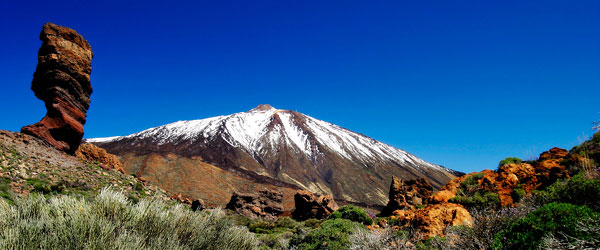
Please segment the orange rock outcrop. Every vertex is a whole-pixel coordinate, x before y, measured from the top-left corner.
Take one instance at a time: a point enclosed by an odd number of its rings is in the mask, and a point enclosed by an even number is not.
[[[89,162],[99,162],[101,167],[105,169],[113,169],[122,173],[125,173],[123,165],[119,159],[114,155],[107,152],[107,151],[92,144],[87,143],[79,146],[79,147],[75,153],[77,157],[84,161]]]

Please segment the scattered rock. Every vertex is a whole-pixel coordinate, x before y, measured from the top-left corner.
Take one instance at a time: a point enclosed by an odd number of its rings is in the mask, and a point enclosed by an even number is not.
[[[428,180],[424,178],[420,178],[408,180],[403,180],[393,175],[389,193],[389,202],[383,210],[381,214],[385,216],[391,215],[394,210],[411,209],[418,205],[423,205],[425,200],[433,194],[433,189]]]
[[[87,143],[79,146],[79,147],[75,153],[76,156],[84,161],[89,162],[95,162],[95,161],[99,162],[101,167],[105,169],[113,169],[122,173],[126,173],[124,172],[123,165],[119,159],[114,155],[107,152],[103,149],[96,146],[92,144]]]
[[[90,83],[91,63],[93,55],[89,43],[74,30],[47,22],[43,27],[40,38],[43,43],[38,53],[38,63],[31,88],[37,97],[45,102],[47,114],[39,123],[22,127],[21,132],[40,138],[56,148],[70,154],[74,154],[82,140],[86,118],[86,113],[89,107],[92,88]]]
[[[294,196],[295,205],[295,209],[292,214],[293,218],[297,220],[304,220],[312,218],[321,219],[327,218],[330,214],[338,209],[338,206],[332,197],[328,196],[320,195],[312,193],[308,191],[303,190],[299,190]]]
[[[170,199],[180,201],[178,202],[184,203],[190,205],[192,204],[192,200],[190,198],[184,197],[183,196],[180,192],[169,197]]]
[[[229,203],[226,206],[226,208],[237,212],[251,218],[256,218],[258,217],[270,219],[274,219],[284,211],[282,203],[283,194],[279,191],[260,190],[257,194],[251,193],[233,193]]]
[[[200,211],[204,210],[205,207],[204,202],[203,200],[199,199],[200,200],[196,200],[192,201],[191,208],[194,211]]]

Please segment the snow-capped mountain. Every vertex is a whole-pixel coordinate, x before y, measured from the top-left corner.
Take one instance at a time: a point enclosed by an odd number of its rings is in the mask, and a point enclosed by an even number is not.
[[[433,186],[438,188],[454,177],[455,172],[437,165],[422,160],[411,154],[363,135],[294,111],[276,109],[268,105],[260,105],[250,111],[198,120],[181,121],[149,129],[127,136],[87,139],[87,141],[98,145],[117,155],[133,154],[137,155],[164,154],[170,153],[185,157],[201,157],[204,161],[223,169],[235,172],[256,182],[268,182],[275,185],[295,186],[315,192],[331,194],[337,199],[375,204],[384,204],[387,200],[387,191],[392,175],[406,178],[425,177],[430,179]]]

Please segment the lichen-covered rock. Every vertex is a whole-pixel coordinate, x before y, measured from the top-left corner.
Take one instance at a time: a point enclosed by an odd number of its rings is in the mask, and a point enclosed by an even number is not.
[[[308,191],[303,190],[299,190],[294,196],[295,205],[295,209],[292,213],[293,218],[297,220],[306,220],[311,218],[322,219],[327,218],[331,213],[335,211],[339,208],[337,204],[332,197],[328,196],[315,194]]]
[[[87,109],[88,111],[92,89],[90,81],[91,67],[91,62],[93,55],[90,45],[82,36],[72,29],[46,22],[39,37],[43,43],[38,53],[38,62],[31,87],[36,97],[44,101],[47,111],[46,115],[39,123],[22,127],[21,132],[40,138],[56,148],[70,154],[74,154],[80,143],[83,136]]]
[[[258,217],[270,219],[274,219],[284,211],[282,203],[283,194],[281,192],[273,190],[262,190],[257,193],[233,193],[230,201],[226,206],[226,208],[237,212],[251,218],[256,218]]]
[[[433,188],[427,179],[423,178],[420,178],[408,180],[404,180],[394,176],[393,175],[389,193],[389,202],[383,210],[381,214],[384,216],[390,215],[394,210],[411,209],[418,205],[423,205],[425,200],[433,193]]]
[[[123,165],[119,159],[114,155],[107,152],[103,149],[96,146],[92,144],[87,143],[80,146],[75,153],[76,156],[84,161],[89,162],[98,162],[102,168],[107,169],[113,169],[122,173],[124,173]]]

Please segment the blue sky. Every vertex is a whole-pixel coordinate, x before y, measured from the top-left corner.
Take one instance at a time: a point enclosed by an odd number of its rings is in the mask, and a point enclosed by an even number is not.
[[[18,131],[22,126],[39,121],[45,113],[43,105],[29,89],[37,61],[38,35],[45,21],[74,28],[91,43],[94,53],[92,79],[93,92],[84,137],[99,137],[129,134],[174,121],[204,118],[249,110],[263,102],[278,108],[295,110],[369,136],[408,151],[428,161],[466,172],[495,168],[499,161],[508,156],[530,158],[554,146],[570,149],[584,135],[592,135],[591,122],[600,119],[600,107],[597,96],[600,91],[600,1],[272,1],[203,1],[168,3],[164,1],[129,2],[125,1],[0,1],[0,27],[3,33],[0,49],[0,75],[2,79],[0,129]]]

